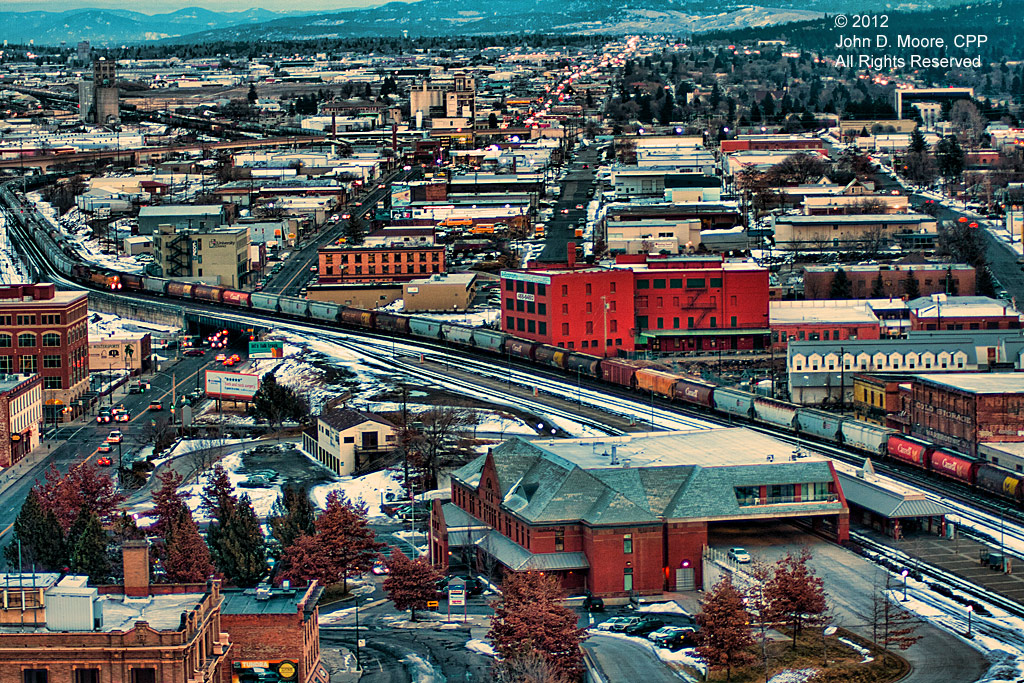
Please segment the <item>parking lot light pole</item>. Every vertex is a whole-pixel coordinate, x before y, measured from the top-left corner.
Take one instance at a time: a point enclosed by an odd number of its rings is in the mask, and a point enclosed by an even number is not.
[[[903,596],[902,601],[908,601],[907,588],[907,582],[909,571],[910,570],[904,569],[901,574],[903,581]]]
[[[966,609],[968,617],[968,623],[967,638],[973,638],[972,629],[972,621],[973,605],[967,605]]]

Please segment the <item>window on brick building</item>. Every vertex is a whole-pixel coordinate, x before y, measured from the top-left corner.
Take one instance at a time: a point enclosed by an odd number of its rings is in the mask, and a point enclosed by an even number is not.
[[[43,355],[43,368],[61,368],[61,355]]]
[[[37,335],[34,333],[22,333],[18,335],[19,347],[35,347],[37,343]]]
[[[528,320],[527,323],[527,331],[530,333],[536,333],[536,321],[532,320]]]
[[[546,314],[546,304],[542,303],[538,303],[537,306],[537,311],[538,315],[545,316]]]
[[[587,340],[583,340],[581,344],[581,347],[585,349],[589,348],[589,341]]]
[[[20,372],[23,374],[33,373],[37,372],[37,361],[36,356],[32,355],[20,356]]]
[[[610,293],[614,294],[617,290],[617,283],[613,282],[611,282],[609,286],[610,286]]]
[[[22,679],[23,683],[48,683],[48,670],[44,669],[25,669],[23,672]]]
[[[516,319],[516,329],[521,332],[525,331],[525,319],[521,318]]]
[[[593,313],[592,308],[592,302],[586,302],[585,305],[585,312],[589,314]]]
[[[593,334],[593,331],[594,325],[593,321],[586,321],[585,326],[585,333],[588,334]]]
[[[637,280],[636,285],[636,289],[649,289],[650,285],[650,280]]]
[[[588,296],[592,295],[592,284],[590,283],[586,283],[585,288],[585,294]]]
[[[636,297],[636,303],[637,307],[644,308],[648,307],[649,303],[648,295],[643,295]]]
[[[617,320],[613,320],[609,322],[609,331],[612,332],[617,332]]]
[[[623,534],[623,554],[633,554],[633,540],[631,532],[630,534]]]
[[[510,292],[514,290],[513,289],[514,285],[512,280],[505,280],[505,290]]]
[[[692,317],[688,317],[687,321],[689,321],[687,325],[688,329],[693,329],[695,326],[695,319]]]
[[[561,334],[564,335],[568,335],[569,333],[569,323],[562,323],[561,330]]]
[[[12,335],[8,334],[0,334],[0,348],[11,348],[13,341]]]
[[[8,355],[0,356],[0,373],[9,374],[13,372],[13,357]]]
[[[563,284],[561,287],[561,296],[564,297],[568,296],[568,286]]]
[[[506,304],[506,309],[511,310],[515,309],[514,308],[514,299],[510,298],[506,298],[505,300]]]
[[[99,674],[99,669],[75,669],[74,683],[100,683]]]
[[[730,323],[732,328],[736,328],[737,326],[737,316],[731,316],[731,323]]]
[[[43,377],[43,388],[52,390],[56,389],[58,390],[63,388],[62,378],[59,376],[55,377]]]
[[[666,286],[666,279],[654,279],[653,284],[654,289],[664,289]]]
[[[705,288],[705,278],[687,278],[686,283],[687,289],[701,289]]]
[[[17,318],[18,325],[21,326],[36,325],[36,315],[18,315]]]
[[[607,307],[610,312],[615,312],[617,309],[616,301],[611,301],[607,303]]]
[[[156,683],[156,670],[153,668],[133,668],[131,671],[131,683]]]
[[[664,329],[664,319],[658,316],[657,321],[657,329]]]
[[[681,289],[683,285],[683,280],[680,278],[673,278],[675,279],[670,279],[669,284],[670,289]]]
[[[514,317],[510,316],[506,316],[506,328],[510,330],[514,328]]]
[[[537,295],[540,296],[545,296],[546,294],[546,285],[542,284],[538,284],[537,287]]]
[[[559,552],[564,550],[564,529],[557,529],[555,532],[555,551]]]
[[[536,306],[535,302],[531,301],[530,301],[528,302],[527,303],[527,312],[530,314],[535,314],[536,312]]]
[[[569,310],[569,308],[568,304],[562,304],[562,314],[568,314]]]
[[[709,286],[713,288],[718,288],[722,287],[722,278],[710,278]]]
[[[547,335],[547,326],[545,322],[539,322],[538,325],[538,333],[541,335]]]
[[[623,571],[623,590],[629,592],[633,591],[633,568],[625,568]]]

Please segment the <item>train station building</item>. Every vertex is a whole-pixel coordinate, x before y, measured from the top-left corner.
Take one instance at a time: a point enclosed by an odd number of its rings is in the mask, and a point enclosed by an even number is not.
[[[768,521],[797,523],[843,542],[847,538],[849,511],[831,460],[816,454],[792,451],[792,445],[744,428],[719,428],[689,432],[657,432],[598,438],[533,440],[518,437],[508,440],[451,474],[452,502],[433,504],[429,555],[439,567],[447,564],[453,546],[475,545],[476,562],[497,580],[503,572],[533,570],[557,573],[567,591],[614,597],[698,589],[703,587],[702,555],[718,528]]]

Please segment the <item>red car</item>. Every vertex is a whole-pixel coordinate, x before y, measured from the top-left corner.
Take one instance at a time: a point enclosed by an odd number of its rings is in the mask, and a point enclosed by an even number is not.
[[[111,466],[112,462],[111,458],[106,456],[100,457],[97,461],[98,466]]]
[[[205,351],[200,348],[189,348],[184,351],[183,355],[190,357],[200,357],[205,355]]]

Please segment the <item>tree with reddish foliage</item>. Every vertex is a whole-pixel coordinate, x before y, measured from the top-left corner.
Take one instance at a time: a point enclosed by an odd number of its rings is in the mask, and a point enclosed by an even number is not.
[[[421,558],[413,560],[395,548],[386,563],[389,571],[388,577],[383,581],[383,588],[398,610],[411,610],[411,620],[416,622],[416,609],[426,609],[428,601],[437,600],[437,585],[443,575]]]
[[[799,633],[804,626],[816,623],[826,613],[828,606],[823,579],[816,576],[808,566],[811,555],[809,549],[803,548],[799,555],[789,554],[776,564],[774,574],[766,587],[766,591],[779,618],[788,623],[792,631],[792,648],[796,648]]]
[[[157,476],[161,483],[160,487],[153,493],[153,500],[155,505],[153,510],[156,520],[150,528],[151,533],[161,537],[166,536],[176,523],[187,516],[191,519],[191,513],[186,501],[187,496],[177,489],[183,481],[182,476],[171,470]]]
[[[743,595],[733,584],[730,577],[727,573],[705,596],[701,603],[701,610],[696,616],[696,621],[702,628],[696,632],[699,656],[713,669],[726,668],[726,681],[731,680],[731,672],[734,667],[748,664],[756,660],[749,651],[755,642],[751,632],[749,615],[744,604]]]
[[[583,670],[580,643],[585,636],[585,631],[577,627],[578,619],[576,613],[562,605],[565,596],[558,579],[553,575],[536,572],[521,572],[508,575],[502,585],[502,599],[492,604],[495,610],[489,637],[496,651],[504,658],[512,658],[531,651],[539,652],[547,659],[555,673],[570,680],[577,680]]]
[[[172,583],[203,583],[213,572],[209,551],[190,512],[187,515],[172,522],[168,532],[164,534],[165,554],[163,565],[168,581]]]
[[[45,482],[34,487],[45,510],[52,512],[56,517],[64,533],[68,533],[83,508],[89,513],[95,514],[106,525],[112,524],[120,513],[119,506],[126,498],[117,491],[111,478],[89,463],[84,463],[69,470],[68,475],[62,476],[54,463],[45,473]]]
[[[286,566],[281,578],[307,582],[316,579],[325,587],[341,582],[347,592],[347,579],[353,575],[363,573],[371,568],[384,544],[376,541],[374,532],[368,527],[365,504],[355,504],[342,494],[336,491],[328,495],[325,510],[316,518],[314,535],[302,534],[285,553],[283,560]]]

